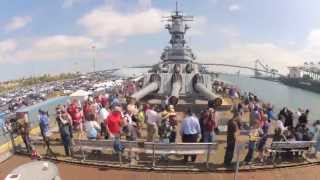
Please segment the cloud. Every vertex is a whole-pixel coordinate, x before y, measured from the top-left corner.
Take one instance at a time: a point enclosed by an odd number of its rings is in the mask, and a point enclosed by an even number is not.
[[[105,6],[96,9],[90,12],[79,19],[78,22],[81,26],[83,26],[89,36],[102,40],[107,41],[121,39],[125,39],[128,37],[132,36],[150,34],[160,32],[163,26],[161,22],[161,18],[164,13],[163,11],[157,9],[151,8],[145,10],[141,10],[134,12],[123,13],[116,11],[111,7]]]
[[[24,27],[30,23],[31,23],[32,19],[30,16],[16,16],[14,17],[4,26],[6,31],[10,32],[13,31],[20,29]]]
[[[305,61],[311,62],[311,61],[315,62],[319,62],[320,60],[320,29],[315,29],[311,30],[307,37],[306,42],[306,46],[299,51],[298,52],[303,58],[304,56]]]
[[[145,55],[150,56],[155,56],[159,55],[159,52],[157,50],[153,49],[148,49],[146,50],[145,51]]]
[[[206,34],[206,33],[208,30],[209,29],[208,24],[208,18],[204,16],[196,16],[195,18],[194,16],[194,21],[192,22],[188,22],[188,24],[191,28],[192,29],[187,32],[187,35],[194,36],[202,35]]]
[[[151,8],[152,0],[138,0],[138,2],[142,9],[147,9]]]
[[[76,4],[78,4],[84,1],[87,1],[85,0],[64,0],[62,7],[65,8],[69,8],[75,5]]]
[[[88,57],[88,53],[90,55],[91,47],[94,44],[92,39],[86,37],[80,36],[53,35],[55,36],[44,37],[32,41],[30,47],[17,51],[14,56],[15,60],[20,62],[29,60],[30,61],[56,60],[75,59],[75,58],[80,59]]]
[[[238,11],[242,8],[237,4],[233,4],[229,6],[228,9],[230,12]]]
[[[218,63],[233,64],[238,65],[249,66],[254,67],[254,62],[257,58],[263,63],[269,65],[269,67],[275,68],[286,74],[288,65],[298,65],[304,62],[303,58],[297,53],[291,51],[284,48],[279,47],[274,44],[270,43],[245,43],[241,42],[243,43],[238,43],[220,50],[208,53],[204,52],[200,59],[201,62],[211,62],[213,61]]]
[[[0,64],[3,61],[7,61],[11,53],[15,51],[13,50],[16,50],[17,46],[17,44],[15,40],[11,39],[6,39],[8,40],[0,41]]]
[[[286,74],[288,71],[287,66],[301,66],[305,61],[311,62],[318,63],[320,59],[320,29],[314,29],[307,34],[305,44],[300,48],[290,46],[288,47],[283,47],[271,42],[250,42],[241,40],[240,35],[231,29],[226,29],[222,28],[221,33],[230,38],[229,42],[225,44],[223,48],[217,49],[212,49],[197,53],[199,57],[199,62],[211,62],[231,64],[250,66],[252,67],[254,66],[254,62],[257,58],[263,63],[269,65],[270,67],[278,69],[281,73]]]
[[[25,40],[12,40],[0,41],[0,63],[23,63],[29,61],[47,61],[54,60],[54,61],[75,59],[79,60],[88,58],[88,57],[92,56],[92,50],[91,48],[93,44],[97,44],[93,40],[87,37],[80,36],[53,35],[55,36],[49,36],[38,38],[32,39],[27,41]]]

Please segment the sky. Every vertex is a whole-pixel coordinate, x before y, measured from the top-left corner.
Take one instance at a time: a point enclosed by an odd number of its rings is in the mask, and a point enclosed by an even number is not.
[[[93,70],[93,58],[96,62],[96,71],[115,67],[137,65],[147,65],[159,62],[162,50],[168,45],[169,35],[164,27],[165,23],[162,19],[175,9],[175,0],[34,0],[22,1],[18,0],[0,0],[0,80],[6,80],[39,75],[46,73],[55,74],[66,72],[87,72]],[[239,65],[254,66],[254,62],[257,58],[264,64],[277,69],[282,73],[287,73],[287,66],[301,65],[305,62],[320,62],[320,54],[320,0],[314,0],[302,1],[298,0],[178,0],[180,9],[187,15],[193,15],[195,21],[190,23],[191,28],[186,35],[186,39],[196,56],[198,62],[222,63]],[[227,70],[217,66],[214,70],[219,71]],[[234,69],[230,71],[238,71]]]

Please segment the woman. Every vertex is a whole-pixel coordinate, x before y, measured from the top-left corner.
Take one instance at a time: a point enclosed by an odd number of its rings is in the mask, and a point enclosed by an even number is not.
[[[259,125],[257,124],[255,124],[251,130],[250,129],[249,135],[248,152],[246,156],[244,161],[245,161],[246,164],[250,164],[254,155],[254,151],[256,147],[256,143],[258,140],[260,133],[261,133],[259,129]]]
[[[213,108],[209,108],[205,114],[205,116],[203,118],[203,130],[202,128],[203,134],[203,142],[213,142],[215,138],[215,134],[214,129],[218,127],[216,125],[215,110]]]
[[[86,121],[84,125],[86,133],[88,139],[92,139],[94,140],[98,138],[99,133],[101,130],[101,128],[97,121],[94,120],[94,116],[90,115],[92,116],[87,120],[89,121]]]
[[[159,124],[158,133],[160,140],[161,143],[168,144],[170,143],[170,139],[172,128],[170,125],[169,119],[168,112],[164,112],[160,113],[162,114],[161,120]],[[168,156],[166,155],[161,155],[161,160],[165,160],[166,161],[168,160]]]
[[[173,105],[169,105],[168,108],[168,118],[171,129],[171,131],[169,139],[170,143],[175,143],[176,141],[176,133],[177,119],[175,110]]]

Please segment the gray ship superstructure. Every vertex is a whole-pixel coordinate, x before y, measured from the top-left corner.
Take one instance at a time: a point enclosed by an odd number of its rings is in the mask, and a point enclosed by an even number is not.
[[[139,100],[145,97],[154,98],[161,98],[166,96],[170,97],[169,102],[174,105],[177,104],[179,99],[185,99],[186,101],[198,99],[211,100],[217,105],[222,105],[222,99],[217,95],[212,92],[213,74],[207,73],[206,69],[202,65],[195,62],[196,58],[191,49],[187,44],[185,37],[186,31],[191,28],[185,22],[194,20],[192,16],[185,16],[177,10],[170,16],[165,18],[168,23],[165,27],[169,31],[171,38],[169,42],[170,46],[166,47],[161,55],[161,62],[153,66],[149,73],[145,75],[143,88],[131,96],[133,99]]]

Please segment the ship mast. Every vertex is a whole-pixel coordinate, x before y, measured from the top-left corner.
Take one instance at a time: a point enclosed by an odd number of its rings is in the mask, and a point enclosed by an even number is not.
[[[171,36],[169,43],[170,43],[171,47],[167,47],[161,57],[162,60],[167,61],[191,61],[195,59],[195,57],[190,48],[186,46],[186,44],[185,35],[188,29],[190,29],[190,28],[185,22],[189,21],[193,21],[193,17],[191,16],[184,16],[182,12],[179,11],[178,6],[178,2],[176,2],[176,10],[170,15],[172,16],[164,17],[164,19],[169,23],[164,27],[169,30],[168,31]]]

